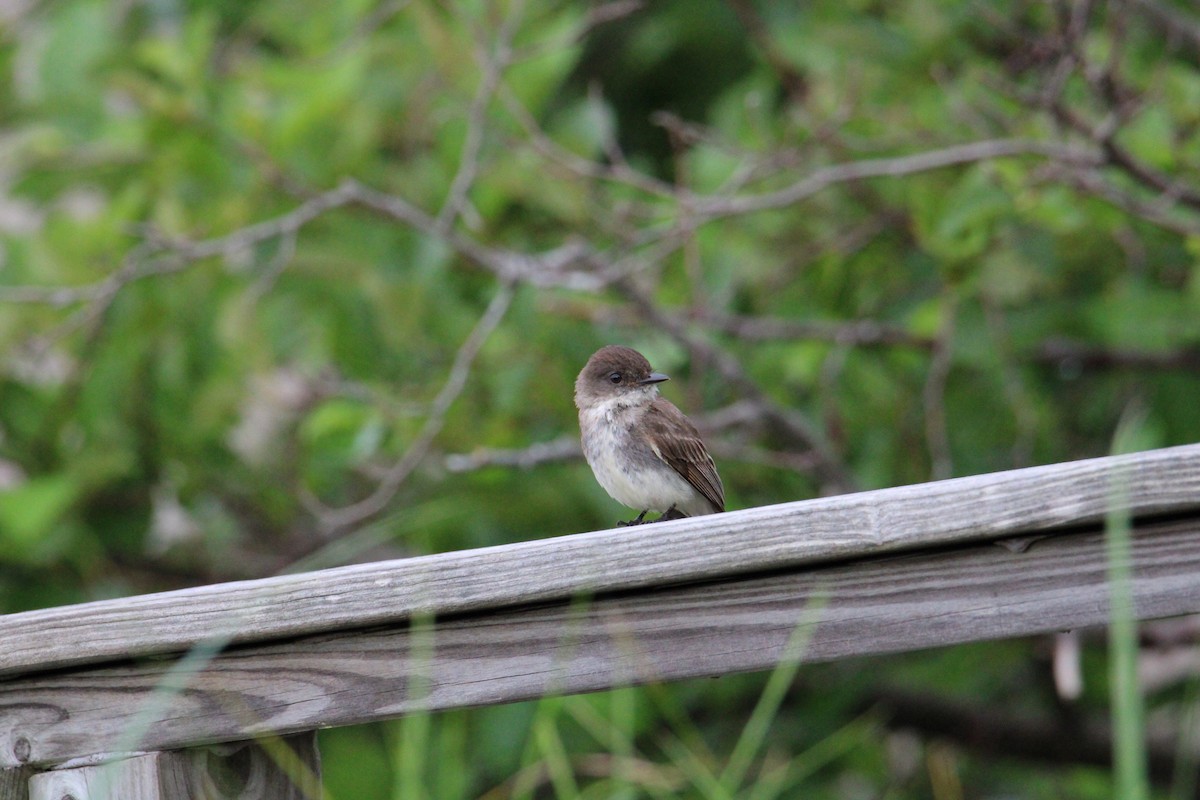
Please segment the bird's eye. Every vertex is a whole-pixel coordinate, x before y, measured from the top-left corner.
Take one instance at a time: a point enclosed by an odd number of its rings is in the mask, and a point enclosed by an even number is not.
[[[608,375],[608,379],[612,384],[617,384],[621,383],[622,378],[621,373],[614,371]]]

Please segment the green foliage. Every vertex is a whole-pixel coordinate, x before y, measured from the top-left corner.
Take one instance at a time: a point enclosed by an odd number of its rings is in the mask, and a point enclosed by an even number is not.
[[[144,5],[66,0],[16,5],[0,35],[0,611],[11,611],[373,558],[473,547],[608,527],[623,515],[577,458],[514,467],[488,459],[577,433],[570,386],[587,355],[608,341],[636,345],[673,378],[664,393],[695,415],[759,394],[810,423],[824,456],[863,489],[1105,454],[1128,408],[1140,413],[1142,445],[1200,442],[1200,79],[1195,42],[1120,4],[823,1],[798,4],[696,0],[588,5],[554,0],[379,3],[198,0]],[[446,714],[321,735],[332,797],[928,797],[985,796],[1099,798],[1140,788],[1139,709],[1124,705],[1120,783],[1099,767],[1029,766],[893,730],[875,698],[894,685],[1044,718],[1056,715],[1038,642],[1008,642],[872,661],[685,683]],[[815,466],[812,443],[768,425],[708,432],[734,509],[844,490]],[[968,143],[1022,140],[1057,148],[915,169],[903,158]],[[1088,648],[1079,720],[1101,721],[1110,709],[1105,652]],[[530,267],[494,328],[472,338],[500,286],[498,263]],[[340,527],[328,515],[378,492],[398,464],[407,470],[376,511]],[[1146,697],[1147,715],[1194,719],[1196,691]],[[890,160],[869,178],[811,183],[846,163]],[[361,185],[406,205],[336,200],[336,190]],[[589,256],[541,269],[533,257],[580,243]],[[1132,631],[1123,629],[1122,677],[1128,679]],[[1175,797],[1196,783],[1183,769]],[[1185,16],[1187,3],[1151,2]],[[1110,705],[1133,702],[1123,683]],[[728,358],[714,364],[697,340]]]

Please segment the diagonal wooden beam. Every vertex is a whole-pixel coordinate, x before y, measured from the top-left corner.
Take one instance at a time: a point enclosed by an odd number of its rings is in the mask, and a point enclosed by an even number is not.
[[[1103,519],[1120,485],[1124,508],[1134,516],[1200,511],[1200,444],[1115,456],[750,509],[635,528],[580,534],[493,547],[226,584],[0,616],[0,677],[130,657],[178,652],[204,641],[248,643],[404,621],[419,615],[451,614],[558,600],[578,594],[647,589],[692,581],[725,579],[760,571],[1052,531]]]
[[[444,617],[432,627],[401,622],[372,629],[351,629],[232,648],[206,660],[155,659],[29,675],[0,683],[0,766],[51,764],[100,752],[161,749],[390,718],[417,711],[495,704],[559,693],[587,692],[622,685],[767,669],[790,655],[812,662],[1018,636],[1104,624],[1109,619],[1109,562],[1102,532],[1074,528],[1036,541],[1025,551],[983,543],[738,576],[682,586],[643,588],[545,604],[478,611]],[[1131,535],[1134,612],[1140,619],[1200,612],[1200,517],[1138,521]]]

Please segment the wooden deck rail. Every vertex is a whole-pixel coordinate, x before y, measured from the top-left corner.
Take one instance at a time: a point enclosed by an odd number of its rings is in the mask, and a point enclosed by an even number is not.
[[[34,798],[186,798],[184,775],[201,775],[194,756],[158,752],[291,733],[300,764],[316,764],[312,730],[429,710],[481,705],[637,683],[770,668],[783,657],[798,626],[806,626],[803,659],[817,661],[1098,625],[1109,619],[1108,561],[1102,522],[1112,510],[1132,517],[1133,598],[1138,619],[1200,612],[1200,444],[758,508],[640,528],[628,528],[0,616],[0,800],[22,797],[27,784]],[[129,750],[153,753],[120,762],[146,790],[93,789],[75,768],[29,775],[52,765],[79,764]],[[263,797],[302,796],[294,779]]]

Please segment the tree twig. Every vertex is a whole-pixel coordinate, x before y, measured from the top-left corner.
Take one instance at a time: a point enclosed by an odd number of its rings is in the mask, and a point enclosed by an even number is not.
[[[444,202],[435,219],[436,229],[443,232],[450,229],[465,207],[468,193],[478,173],[481,153],[486,127],[486,114],[512,57],[512,39],[517,27],[523,3],[517,2],[512,4],[491,48],[483,40],[477,43],[477,58],[481,73],[480,83],[466,115],[466,132],[458,167]]]
[[[669,335],[708,363],[713,364],[722,377],[735,391],[758,407],[765,421],[787,440],[815,454],[816,462],[814,470],[828,491],[835,492],[853,491],[857,484],[852,475],[831,450],[814,425],[799,411],[782,407],[773,401],[748,375],[736,358],[701,335],[694,332],[679,320],[648,299],[643,292],[628,282],[623,281],[615,284],[626,299],[635,306],[646,321]]]
[[[426,455],[434,439],[443,427],[448,410],[465,386],[475,359],[490,335],[498,325],[509,308],[515,292],[512,282],[504,282],[499,287],[486,309],[456,353],[448,377],[432,402],[422,429],[401,457],[381,477],[378,484],[368,496],[350,505],[335,509],[313,506],[324,533],[331,535],[370,518],[383,510]]]
[[[953,476],[953,464],[945,406],[945,393],[952,360],[958,309],[958,297],[953,287],[947,287],[942,294],[942,318],[935,340],[923,392],[926,440],[930,462],[931,480],[942,480]]]
[[[1112,763],[1111,731],[1108,723],[1018,716],[998,708],[983,708],[929,694],[885,688],[871,694],[867,703],[880,711],[888,728],[916,730],[929,737],[945,737],[969,749],[998,755],[1054,764],[1073,763],[1110,768]],[[1160,730],[1148,731],[1147,765],[1151,779],[1160,784],[1169,784],[1173,777],[1177,753],[1174,735]]]
[[[992,139],[947,147],[899,157],[860,160],[819,168],[804,178],[783,189],[767,193],[734,197],[701,197],[694,201],[698,214],[713,219],[790,206],[807,199],[833,185],[880,177],[898,177],[982,161],[1023,156],[1040,156],[1056,161],[1078,164],[1095,164],[1098,157],[1093,151],[1049,141],[1022,139]]]

